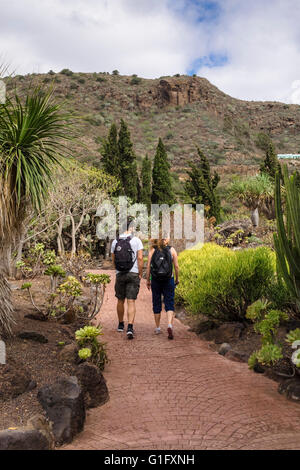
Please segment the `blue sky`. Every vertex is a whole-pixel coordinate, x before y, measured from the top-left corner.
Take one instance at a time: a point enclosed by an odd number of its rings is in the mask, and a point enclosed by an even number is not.
[[[225,66],[228,62],[228,60],[229,60],[227,55],[217,54],[212,53],[207,56],[200,57],[196,59],[191,63],[189,68],[187,70],[187,74],[189,75],[193,75],[195,74],[204,67],[212,68]]]
[[[45,72],[51,69],[58,71],[66,67],[75,71],[88,72],[111,71],[115,69],[126,75],[137,74],[143,77],[154,78],[167,75],[184,74],[196,74],[206,78],[223,91],[237,98],[252,100],[275,100],[300,104],[300,0],[119,0],[0,0],[0,52],[18,73]]]

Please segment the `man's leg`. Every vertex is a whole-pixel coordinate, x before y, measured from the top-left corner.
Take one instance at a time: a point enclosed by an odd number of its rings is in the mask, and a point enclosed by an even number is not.
[[[135,319],[136,309],[135,304],[135,300],[129,299],[127,299],[127,310],[128,320],[128,324],[132,324],[133,325]]]
[[[135,318],[136,311],[136,307],[135,302],[137,298],[139,292],[140,286],[140,281],[139,277],[137,273],[128,273],[127,278],[126,290],[127,306],[128,326],[127,331],[127,335],[128,339],[132,339],[134,335],[133,326]]]
[[[135,300],[131,299],[127,299],[127,312],[128,320],[127,335],[128,339],[133,339],[134,336],[134,332],[133,327],[136,311],[135,304]]]
[[[124,279],[122,274],[117,274],[116,278],[115,287],[115,293],[118,300],[117,303],[117,313],[119,321],[119,324],[117,330],[120,332],[124,331],[124,314],[125,292],[125,288]]]
[[[117,306],[117,310],[118,318],[120,323],[124,322],[124,309],[125,299],[118,299]]]

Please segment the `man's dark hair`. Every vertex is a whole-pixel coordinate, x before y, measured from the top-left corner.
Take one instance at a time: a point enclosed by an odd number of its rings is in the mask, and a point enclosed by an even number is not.
[[[127,219],[127,226],[126,224],[127,230],[128,230],[132,222],[135,220],[133,216],[129,216]]]

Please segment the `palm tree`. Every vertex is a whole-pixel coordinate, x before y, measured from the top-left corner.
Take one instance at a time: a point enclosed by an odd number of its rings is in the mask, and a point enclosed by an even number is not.
[[[46,198],[51,181],[51,176],[54,166],[60,164],[60,159],[66,151],[66,141],[73,136],[69,133],[70,117],[62,113],[60,105],[52,103],[52,93],[45,93],[36,88],[23,102],[16,95],[14,100],[8,99],[4,105],[0,105],[0,274],[0,305],[4,300],[2,308],[7,314],[11,311],[9,289],[3,275],[9,275],[11,266],[11,257],[12,249],[20,233],[28,209],[32,207],[36,211],[41,210],[42,205]],[[12,331],[10,325],[5,328],[2,321],[2,330],[8,334]]]
[[[259,210],[263,208],[264,209],[272,204],[274,197],[274,185],[270,177],[267,174],[263,173],[243,180],[237,178],[229,187],[228,192],[230,197],[237,197],[242,203],[246,207],[251,210],[251,219],[254,226],[259,226]]]

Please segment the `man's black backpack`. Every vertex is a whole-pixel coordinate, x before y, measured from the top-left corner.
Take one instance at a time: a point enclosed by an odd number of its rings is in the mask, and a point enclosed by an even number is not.
[[[156,248],[152,256],[151,261],[151,274],[154,279],[163,281],[171,278],[172,276],[173,270],[172,255],[169,247],[165,247],[161,249]]]
[[[115,258],[115,266],[117,271],[124,272],[129,272],[133,266],[135,261],[134,256],[134,252],[130,244],[131,236],[126,237],[128,238],[117,238],[117,242],[114,250]]]

